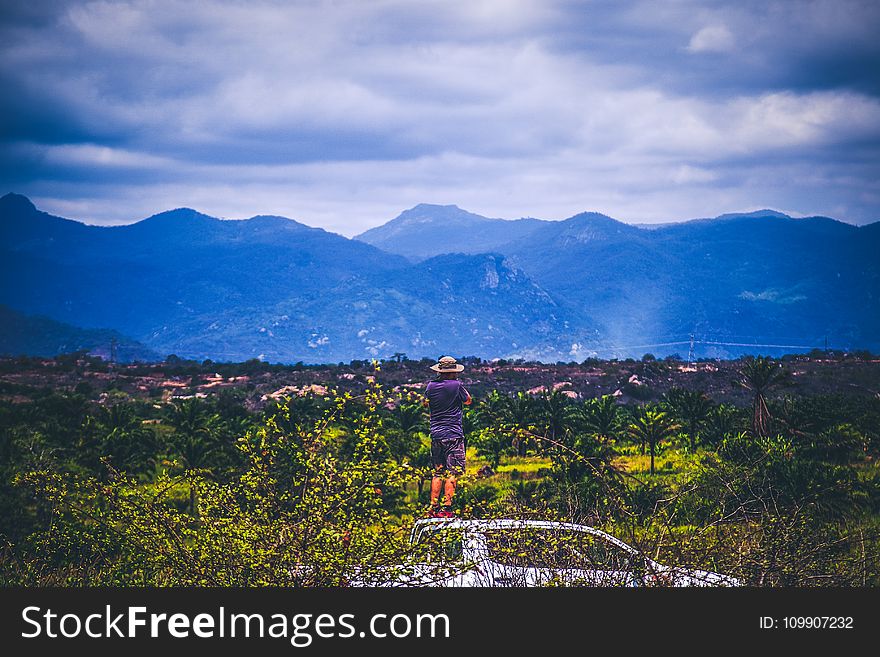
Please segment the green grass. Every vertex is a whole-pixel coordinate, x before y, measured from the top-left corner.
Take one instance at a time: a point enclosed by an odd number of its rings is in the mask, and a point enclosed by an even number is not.
[[[517,470],[521,473],[530,472],[537,472],[542,469],[552,467],[551,459],[534,456],[527,456],[525,457],[514,457],[503,459],[501,464],[498,469],[498,473],[509,472],[513,470]]]
[[[656,474],[677,475],[688,472],[693,464],[699,460],[699,453],[691,453],[672,447],[668,447],[655,454],[655,470]],[[631,474],[644,474],[650,472],[650,454],[640,455],[637,447],[633,450],[628,450],[614,459],[614,464],[620,468]]]

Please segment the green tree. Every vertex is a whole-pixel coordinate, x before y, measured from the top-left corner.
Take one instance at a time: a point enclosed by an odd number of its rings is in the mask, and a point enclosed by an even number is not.
[[[543,393],[538,399],[537,412],[537,420],[543,430],[543,435],[552,447],[561,441],[566,432],[570,431],[570,422],[567,408],[570,404],[570,398],[558,390]]]
[[[564,431],[557,435],[557,439],[548,451],[553,464],[550,479],[547,483],[545,495],[562,511],[568,515],[592,518],[608,517],[621,509],[622,494],[624,490],[621,471],[612,464],[616,455],[609,438],[616,425],[605,401],[594,400],[592,409],[596,416],[588,415],[593,422],[585,422],[583,416],[575,411],[584,409],[582,404],[567,407],[568,422]]]
[[[509,399],[494,389],[486,398],[477,403],[474,412],[474,425],[479,428],[474,437],[473,442],[479,454],[488,459],[492,468],[496,470],[499,466],[503,454],[509,450],[512,442],[511,432],[507,424],[509,416]]]
[[[185,470],[201,470],[210,471],[222,463],[221,458],[223,445],[220,440],[220,417],[212,412],[209,406],[198,398],[184,399],[171,406],[167,418],[169,425],[175,429],[171,439],[171,446],[174,455],[180,459]],[[196,486],[190,486],[190,509],[194,514]]]
[[[701,432],[713,407],[712,401],[704,392],[679,388],[671,388],[664,397],[665,404],[671,409],[672,415],[685,429],[688,436],[690,449],[693,451],[700,439]]]
[[[410,403],[402,401],[397,404],[384,421],[388,429],[385,433],[388,446],[392,456],[396,459],[398,463],[403,463],[404,459],[408,457],[412,459],[421,444],[420,433],[426,431],[428,424],[424,407],[419,403]]]
[[[610,442],[616,439],[622,429],[620,409],[612,395],[605,395],[598,398],[592,398],[569,407],[567,416],[575,431],[593,436],[603,442]]]
[[[168,416],[168,424],[174,428],[175,433],[172,439],[172,445],[177,456],[181,458],[185,469],[210,469],[215,462],[211,459],[220,449],[220,444],[216,439],[219,433],[220,419],[203,401],[194,398],[184,400],[171,406]]]
[[[124,403],[118,403],[113,405],[100,407],[95,418],[95,429],[100,438],[100,453],[109,460],[114,468],[136,475],[148,473],[155,467],[158,450],[158,445],[154,431],[144,426],[143,420],[133,405]]]
[[[327,401],[321,396],[310,393],[303,395],[296,395],[282,399],[267,407],[264,412],[264,418],[273,417],[275,422],[279,423],[281,427],[291,435],[306,435],[314,430],[316,424],[320,422],[327,407]],[[348,421],[347,417],[344,421]]]
[[[728,435],[737,430],[740,424],[739,420],[740,414],[736,407],[726,404],[719,404],[711,409],[707,415],[704,424],[704,436],[710,444],[715,445],[719,443]]]
[[[508,398],[507,411],[507,422],[518,432],[515,441],[515,447],[519,456],[525,456],[532,442],[528,437],[528,433],[533,430],[536,419],[536,399],[531,395],[521,391]]]
[[[755,436],[766,437],[770,430],[771,416],[767,401],[767,395],[773,388],[788,382],[788,376],[783,367],[768,357],[747,358],[739,370],[739,384],[753,392],[753,406],[752,429]]]
[[[650,474],[655,474],[655,455],[656,447],[663,441],[673,436],[680,427],[670,418],[667,412],[656,406],[648,405],[642,408],[628,428],[630,435],[634,438],[649,446],[650,454]]]

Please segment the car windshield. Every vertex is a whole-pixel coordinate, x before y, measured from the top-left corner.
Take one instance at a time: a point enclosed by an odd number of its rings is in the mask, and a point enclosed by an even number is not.
[[[637,562],[636,555],[604,538],[587,532],[557,528],[508,528],[483,532],[492,561],[507,566],[564,569],[631,571]]]
[[[433,563],[449,563],[461,561],[463,553],[463,533],[461,529],[436,528],[425,528],[418,534],[415,546],[415,555],[418,560]]]

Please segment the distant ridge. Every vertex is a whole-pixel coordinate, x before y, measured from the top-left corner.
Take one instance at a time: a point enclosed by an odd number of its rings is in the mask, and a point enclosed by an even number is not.
[[[223,221],[183,207],[129,225],[106,228],[86,225],[41,212],[22,196],[0,197],[0,303],[24,315],[38,315],[88,330],[109,327],[159,353],[217,360],[264,359],[285,362],[336,362],[406,353],[410,357],[437,357],[439,353],[576,362],[592,356],[636,357],[686,352],[694,335],[695,357],[730,357],[764,348],[788,349],[829,346],[836,349],[880,349],[880,223],[858,228],[826,217],[793,218],[772,209],[668,224],[649,230],[589,211],[558,221],[489,219],[454,206],[419,205],[354,240],[275,215]]]
[[[544,222],[531,218],[515,220],[493,219],[465,211],[455,205],[441,205],[419,204],[383,225],[368,230],[354,238],[390,252],[399,254],[417,260],[447,253],[475,254],[494,251],[507,242],[528,235]]]
[[[116,331],[104,329],[84,329],[38,316],[26,316],[0,304],[0,355],[12,356],[27,355],[48,357],[70,352],[85,351],[109,360],[113,355],[120,362],[143,361],[155,361],[161,358],[159,354],[149,349],[142,344],[124,336]]]
[[[722,214],[714,219],[721,220],[744,218],[775,217],[773,218],[791,218],[790,216],[784,213],[768,209],[761,209],[761,210],[739,213],[730,213]]]

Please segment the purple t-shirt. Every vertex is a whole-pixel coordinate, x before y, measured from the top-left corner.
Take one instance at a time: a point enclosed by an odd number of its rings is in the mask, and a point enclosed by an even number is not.
[[[430,432],[432,439],[463,438],[462,415],[462,405],[469,395],[462,383],[454,378],[436,381],[430,381],[426,388],[426,394],[429,401],[430,419]]]

